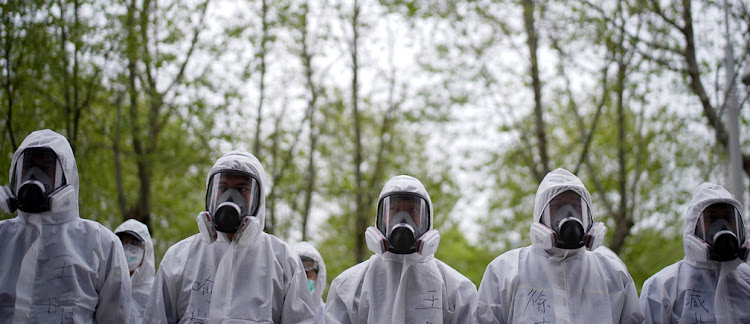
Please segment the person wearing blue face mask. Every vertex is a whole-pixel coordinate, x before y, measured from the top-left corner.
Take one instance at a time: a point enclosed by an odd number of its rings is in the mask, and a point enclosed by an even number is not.
[[[131,324],[143,322],[143,313],[146,307],[150,292],[155,276],[155,267],[153,243],[150,234],[146,225],[134,219],[129,219],[115,229],[115,233],[121,240],[125,254],[131,279],[132,289],[132,293]]]
[[[326,269],[324,261],[321,255],[315,247],[308,242],[303,242],[294,243],[293,248],[299,255],[307,277],[308,287],[313,296],[314,305],[317,314],[318,324],[325,324],[325,303],[322,299],[322,296],[327,284],[326,277]]]

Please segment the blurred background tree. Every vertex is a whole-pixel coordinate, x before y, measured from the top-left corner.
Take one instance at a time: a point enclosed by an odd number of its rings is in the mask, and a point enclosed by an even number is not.
[[[47,127],[66,135],[75,151],[81,180],[80,215],[113,228],[130,217],[148,224],[155,242],[157,262],[170,245],[197,232],[194,216],[204,208],[205,174],[214,160],[232,148],[246,149],[257,155],[267,170],[267,231],[289,241],[309,240],[316,244],[327,262],[329,282],[345,269],[370,257],[364,241],[364,228],[374,225],[377,198],[386,179],[398,174],[412,174],[425,184],[435,205],[435,226],[441,233],[441,245],[436,256],[479,284],[486,265],[498,254],[527,244],[535,191],[546,172],[561,166],[579,175],[593,195],[595,217],[608,225],[606,245],[622,257],[638,286],[657,270],[682,258],[682,216],[693,189],[706,180],[727,186],[734,174],[728,169],[731,137],[738,136],[743,180],[750,174],[748,85],[739,81],[750,71],[750,2],[603,1],[295,0],[269,1],[190,0],[177,3],[154,0],[105,1],[101,0],[11,0],[0,3],[0,170],[8,170],[13,152],[30,131]],[[725,117],[733,99],[741,109],[734,121]],[[739,136],[729,132],[732,121],[739,124]],[[0,173],[0,182],[8,183],[8,174]],[[747,192],[738,198],[747,206]],[[727,60],[722,53],[738,53]]]

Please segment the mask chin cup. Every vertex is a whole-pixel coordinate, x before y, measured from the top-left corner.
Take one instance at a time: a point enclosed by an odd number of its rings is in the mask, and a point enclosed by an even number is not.
[[[559,226],[559,232],[557,238],[556,247],[564,249],[577,249],[584,246],[584,230],[581,221],[576,218],[570,217],[560,221]]]
[[[384,235],[377,228],[373,227],[368,227],[365,232],[365,236],[366,242],[368,249],[377,254],[383,254],[387,249],[387,241]]]
[[[388,238],[388,251],[398,254],[408,254],[416,252],[416,240],[413,227],[407,224],[400,223],[393,226],[393,227]]]
[[[601,222],[595,222],[589,230],[584,237],[584,244],[586,248],[590,250],[594,250],[600,246],[601,246],[607,230],[606,226]]]
[[[734,260],[738,257],[739,249],[740,249],[739,242],[736,236],[733,232],[727,230],[723,230],[716,233],[712,238],[713,244],[711,244],[710,259],[714,261],[718,261],[722,262]]]
[[[199,229],[199,235],[204,242],[209,245],[217,240],[218,234],[209,213],[205,211],[200,212],[196,219]]]
[[[530,229],[530,237],[533,246],[537,246],[541,248],[546,250],[555,247],[557,240],[557,235],[552,229],[545,225],[540,223],[533,223]]]
[[[696,261],[701,262],[705,262],[709,260],[710,256],[710,246],[694,234],[687,234],[683,239],[684,247],[684,251],[687,258]]]
[[[41,213],[49,210],[47,198],[44,185],[40,182],[35,180],[29,180],[22,184],[18,191],[17,199],[18,203],[18,209],[28,213]]]
[[[215,225],[216,230],[225,233],[236,233],[241,223],[241,211],[240,207],[236,204],[232,202],[225,202],[220,204],[217,208],[213,218]]]
[[[17,201],[15,197],[7,186],[2,186],[0,189],[0,210],[8,214],[14,213],[17,209]]]
[[[437,250],[439,245],[440,237],[439,232],[433,229],[428,231],[424,234],[417,240],[416,249],[417,253],[423,256],[433,255]]]

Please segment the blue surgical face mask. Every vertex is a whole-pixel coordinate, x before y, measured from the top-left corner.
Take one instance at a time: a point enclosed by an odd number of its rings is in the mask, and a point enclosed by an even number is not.
[[[124,244],[123,246],[128,264],[129,271],[134,271],[142,262],[144,255],[144,249],[135,245],[131,244]]]
[[[309,279],[307,279],[308,284],[310,292],[313,292],[315,284],[315,280]]]

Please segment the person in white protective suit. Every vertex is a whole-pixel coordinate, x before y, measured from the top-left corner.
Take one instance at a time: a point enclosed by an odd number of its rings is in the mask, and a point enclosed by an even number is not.
[[[143,315],[151,290],[155,274],[155,267],[153,243],[150,234],[146,225],[134,219],[129,219],[115,229],[115,233],[121,240],[125,253],[132,285],[132,294],[131,323],[139,323],[143,322]]]
[[[324,261],[318,250],[312,244],[303,241],[294,244],[293,249],[299,255],[303,265],[307,279],[309,289],[313,295],[314,307],[316,311],[318,324],[325,324],[325,304],[322,299],[322,295],[327,285],[326,270]]]
[[[624,265],[614,253],[607,249],[591,252],[600,245],[606,230],[602,222],[593,223],[590,194],[578,177],[563,169],[556,169],[545,176],[537,190],[530,233],[531,245],[503,253],[489,264],[480,283],[478,300],[475,313],[475,322],[480,323],[642,323],[644,319],[633,280]]]
[[[263,232],[265,215],[264,169],[256,157],[246,151],[236,150],[223,155],[210,169],[207,178],[206,211],[199,213],[197,220],[200,232],[171,246],[165,254],[160,264],[144,316],[145,323],[247,322],[254,323],[315,323],[314,305],[300,259],[288,244],[274,236]]]
[[[434,257],[440,238],[437,230],[433,229],[433,206],[427,191],[418,179],[401,174],[387,181],[379,196],[375,227],[366,228],[365,235],[367,245],[375,254],[365,261],[346,270],[333,280],[327,297],[326,308],[326,322],[330,324],[345,323],[467,323],[471,320],[472,303],[476,301],[476,287],[470,280],[446,264]]]
[[[689,204],[683,229],[684,259],[663,269],[645,281],[641,291],[640,301],[645,314],[647,323],[750,323],[750,266],[746,263],[750,242],[747,238],[742,215],[742,205],[729,192],[719,185],[704,182],[696,190]]]
[[[71,147],[65,137],[51,130],[38,130],[27,136],[13,155],[10,171],[10,187],[0,187],[0,206],[7,213],[19,212],[16,218],[0,221],[0,265],[0,323],[129,323],[131,303],[131,285],[124,253],[119,240],[111,231],[97,222],[80,218],[78,208],[79,179],[76,163]]]

